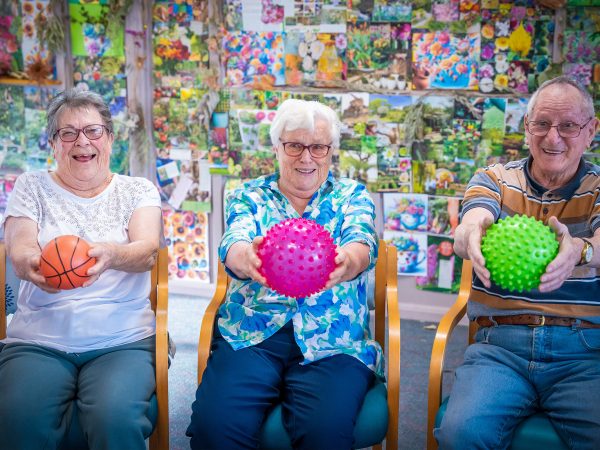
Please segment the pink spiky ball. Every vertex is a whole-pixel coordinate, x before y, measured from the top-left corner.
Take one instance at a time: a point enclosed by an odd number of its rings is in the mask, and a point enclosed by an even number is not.
[[[295,298],[305,297],[318,292],[326,285],[330,273],[335,269],[336,246],[330,234],[324,227],[313,221],[302,218],[285,219],[268,230],[258,250],[258,255],[262,263],[259,271],[265,277],[270,288],[283,295]]]

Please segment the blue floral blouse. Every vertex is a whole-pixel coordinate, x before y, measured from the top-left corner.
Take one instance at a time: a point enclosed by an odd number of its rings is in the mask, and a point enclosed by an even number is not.
[[[228,288],[227,301],[220,307],[218,324],[221,334],[236,350],[258,344],[274,334],[289,321],[293,320],[295,339],[305,358],[304,363],[308,363],[337,354],[348,354],[360,360],[380,377],[384,376],[383,352],[379,344],[371,338],[369,327],[369,310],[367,304],[367,271],[375,265],[378,241],[374,224],[374,204],[368,192],[364,186],[350,179],[335,179],[330,171],[327,179],[310,200],[302,217],[316,221],[330,232],[336,245],[341,246],[354,242],[366,243],[370,249],[370,263],[368,269],[352,280],[341,283],[328,290],[303,298],[288,298],[251,279],[240,279],[228,270],[233,279]],[[219,257],[224,263],[230,246],[239,241],[251,242],[256,236],[264,236],[269,228],[286,219],[300,216],[279,189],[277,182],[279,177],[277,173],[248,182],[234,191],[228,199],[226,207],[226,230],[219,249]]]

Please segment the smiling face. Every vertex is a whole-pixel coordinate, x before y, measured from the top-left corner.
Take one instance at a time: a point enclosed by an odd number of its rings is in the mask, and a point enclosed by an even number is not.
[[[297,142],[305,145],[316,144],[330,145],[332,141],[330,126],[326,120],[316,118],[314,133],[307,129],[298,129],[291,131],[285,131],[281,134],[280,141],[274,148],[280,168],[279,188],[298,210],[298,206],[303,210],[312,196],[319,188],[327,178],[332,159],[333,147],[324,158],[314,158],[306,148],[300,156],[295,157],[289,156],[285,153],[281,142]]]
[[[551,128],[546,136],[535,136],[526,131],[526,141],[529,146],[533,160],[531,172],[534,178],[546,188],[551,189],[563,186],[569,182],[576,172],[583,153],[590,146],[598,127],[598,120],[594,118],[581,130],[580,136],[573,138],[564,138],[559,135],[556,128]],[[532,115],[524,117],[526,121],[543,121],[554,125],[570,122],[581,125],[585,123],[591,118],[581,110],[582,99],[579,91],[573,86],[562,84],[554,84],[540,91]]]
[[[73,142],[63,142],[57,134],[53,139],[51,144],[57,165],[56,173],[67,186],[77,190],[92,190],[104,184],[110,174],[109,162],[112,149],[113,135],[105,129],[99,139],[91,140],[81,131],[77,139]],[[104,123],[96,108],[89,108],[67,109],[62,112],[58,120],[58,129],[70,127],[81,129],[89,125]]]

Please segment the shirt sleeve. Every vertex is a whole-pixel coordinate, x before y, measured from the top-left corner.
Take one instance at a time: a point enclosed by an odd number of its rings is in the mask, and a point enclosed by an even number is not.
[[[466,190],[462,204],[461,219],[468,210],[479,207],[489,210],[493,215],[495,221],[499,218],[501,210],[501,194],[498,179],[490,167],[476,173],[469,182]]]
[[[138,197],[135,208],[136,209],[144,207],[151,206],[161,207],[161,202],[160,195],[156,186],[148,179],[139,177],[140,178],[136,178],[136,182],[139,183],[140,189],[140,194]]]
[[[357,184],[356,188],[349,199],[348,205],[344,212],[344,219],[342,226],[340,246],[343,246],[355,242],[363,243],[369,246],[369,265],[366,270],[371,269],[375,265],[378,246],[378,240],[374,222],[375,216],[375,210],[373,201],[367,189],[362,184]]]
[[[248,194],[247,190],[243,188],[239,188],[227,199],[225,210],[226,229],[221,241],[219,248],[219,258],[224,265],[230,247],[237,242],[242,241],[251,243],[256,236],[258,227],[256,218],[257,204]],[[227,272],[234,278],[239,279],[233,272],[226,268]]]
[[[34,193],[33,185],[37,181],[32,177],[28,177],[28,173],[24,173],[17,178],[13,189],[10,194],[6,210],[1,220],[1,226],[4,226],[6,218],[11,217],[23,217],[28,218],[39,224],[41,217],[41,206]]]

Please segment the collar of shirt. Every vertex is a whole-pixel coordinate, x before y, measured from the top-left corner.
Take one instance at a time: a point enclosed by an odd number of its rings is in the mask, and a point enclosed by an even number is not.
[[[569,200],[581,184],[581,181],[587,172],[586,163],[582,158],[579,164],[578,169],[575,175],[569,183],[562,187],[553,191],[555,193],[562,198]],[[524,166],[524,172],[527,182],[536,195],[542,196],[542,195],[549,190],[534,180],[530,173],[531,165],[533,159],[530,155],[528,158],[523,160]]]

